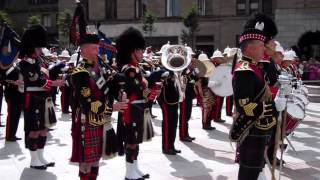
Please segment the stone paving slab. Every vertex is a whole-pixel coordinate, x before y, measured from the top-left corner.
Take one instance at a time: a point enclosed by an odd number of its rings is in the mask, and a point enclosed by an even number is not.
[[[181,149],[182,153],[176,156],[163,155],[161,152],[161,111],[158,106],[155,106],[153,111],[158,117],[153,120],[156,135],[152,141],[143,143],[140,147],[139,164],[142,170],[151,174],[151,180],[178,180],[182,179],[189,180],[233,180],[237,178],[238,165],[234,163],[234,150],[230,145],[228,138],[228,133],[232,120],[230,117],[226,117],[224,108],[222,113],[226,123],[221,124],[213,123],[217,129],[213,131],[205,131],[201,129],[201,113],[200,108],[195,106],[192,113],[192,118],[190,121],[190,135],[197,137],[193,143],[181,142],[177,137],[176,144],[176,148]],[[48,157],[56,162],[56,166],[45,171],[34,170],[29,168],[30,157],[28,150],[25,149],[23,141],[13,142],[4,142],[5,128],[0,128],[0,167],[1,171],[0,176],[0,180],[73,180],[78,179],[78,168],[77,164],[73,164],[68,161],[71,154],[71,137],[70,133],[71,123],[70,116],[61,114],[60,107],[55,108],[59,119],[54,131],[50,132],[45,151]],[[294,153],[291,149],[284,153],[284,158],[287,163],[283,170],[282,180],[309,180],[320,179],[320,104],[312,103],[308,106],[308,112],[311,114],[306,117],[296,130],[293,136],[290,138],[298,154]],[[100,163],[101,167],[98,179],[104,179],[119,180],[124,179],[125,169],[125,162],[124,157],[117,157],[109,160],[102,160]],[[17,136],[24,137],[23,126],[23,119],[21,119]],[[6,111],[5,102],[2,112],[1,121],[5,123],[6,115]],[[264,171],[268,179],[270,179],[270,172],[266,167]],[[112,115],[116,118],[116,112]],[[117,127],[114,121],[114,127]]]

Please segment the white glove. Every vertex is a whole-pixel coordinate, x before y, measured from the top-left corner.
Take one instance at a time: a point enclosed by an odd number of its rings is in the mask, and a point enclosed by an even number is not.
[[[217,87],[221,85],[221,82],[219,81],[209,81],[208,83],[208,87]]]
[[[282,111],[285,109],[286,105],[286,101],[287,99],[283,97],[279,97],[279,90],[275,98],[275,100],[274,100],[277,111],[281,112]]]

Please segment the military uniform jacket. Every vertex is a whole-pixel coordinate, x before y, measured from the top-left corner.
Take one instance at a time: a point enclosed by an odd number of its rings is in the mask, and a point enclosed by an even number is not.
[[[268,130],[276,124],[276,119],[273,117],[264,117],[265,109],[265,103],[267,102],[272,103],[272,99],[270,90],[264,79],[264,75],[262,70],[257,67],[257,62],[250,58],[244,56],[240,62],[236,65],[234,73],[232,82],[233,86],[234,98],[236,109],[236,116],[232,127],[230,133],[230,139],[234,141],[238,141],[242,137],[244,133],[251,129],[252,125],[261,130]]]
[[[161,93],[159,97],[159,100],[162,102],[168,104],[166,105],[171,105],[178,104],[180,96],[178,87],[176,83],[176,79],[177,77],[171,72],[168,78],[165,79]]]
[[[98,65],[94,66],[93,64],[90,64],[88,60],[84,59],[78,67],[74,69],[71,75],[71,82],[74,89],[74,94],[77,100],[78,100],[77,104],[79,104],[79,108],[82,113],[86,115],[90,124],[94,126],[104,125],[104,116],[108,115],[110,116],[112,112],[112,108],[108,107],[107,96],[104,92],[105,91],[100,88],[105,86],[107,82],[105,81],[99,88],[96,82],[99,82],[101,77],[103,77],[102,68]]]
[[[150,94],[150,92],[148,88],[148,83],[147,81],[142,75],[141,69],[131,64],[127,64],[122,67],[122,68],[121,72],[123,77],[121,81],[122,81],[123,85],[121,87],[126,94],[129,105],[128,109],[125,110],[123,114],[123,120],[125,124],[131,124],[131,123],[133,119],[132,114],[137,113],[143,113],[146,106],[147,99]],[[133,112],[134,110],[130,104],[141,104],[139,105],[141,109],[139,112]]]

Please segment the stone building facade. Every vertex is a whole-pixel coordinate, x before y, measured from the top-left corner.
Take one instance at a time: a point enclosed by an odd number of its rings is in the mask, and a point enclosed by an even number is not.
[[[0,9],[8,13],[12,21],[13,28],[20,34],[22,34],[28,23],[28,18],[35,15],[40,18],[40,23],[45,26],[48,32],[49,40],[48,38],[50,44],[55,45],[58,43],[58,28],[57,24],[58,10],[58,0],[2,0],[1,4]]]
[[[275,19],[278,26],[279,32],[277,38],[285,47],[289,47],[297,43],[300,36],[305,32],[310,30],[313,31],[320,29],[320,0],[81,0],[85,7],[88,18],[91,24],[98,22],[102,24],[101,29],[108,37],[115,38],[125,29],[130,26],[136,27],[142,30],[142,22],[141,18],[146,10],[150,10],[156,15],[157,19],[154,25],[155,29],[150,38],[146,33],[147,41],[156,48],[158,48],[169,40],[173,43],[177,43],[181,42],[181,32],[185,28],[182,22],[182,16],[193,6],[198,9],[200,30],[196,34],[195,43],[195,47],[207,52],[212,51],[217,48],[222,49],[228,45],[235,46],[237,42],[238,35],[242,32],[244,24],[252,12],[257,11],[263,12],[268,14]],[[2,0],[0,4],[0,9],[5,10],[11,17],[14,23],[14,27],[21,32],[26,25],[28,17],[32,15],[38,15],[41,19],[42,23],[47,27],[51,39],[57,39],[58,33],[57,21],[58,13],[66,9],[73,11],[76,6],[74,0]]]
[[[285,47],[289,47],[297,43],[300,36],[307,31],[316,31],[316,30],[320,31],[320,0],[290,0],[290,2],[281,0],[277,0],[277,7],[275,11],[275,20],[277,24],[279,32],[277,39],[282,42]],[[320,46],[320,41],[318,45]],[[319,49],[320,52],[320,47]]]
[[[115,38],[126,28],[132,26],[142,30],[141,15],[147,10],[151,11],[156,15],[157,19],[154,25],[155,29],[150,38],[146,33],[148,42],[157,49],[163,44],[170,40],[173,43],[181,43],[181,31],[185,28],[182,22],[182,16],[193,6],[197,8],[200,16],[199,24],[200,26],[195,38],[195,47],[204,51],[210,53],[217,48],[222,49],[228,45],[235,46],[237,41],[236,40],[251,12],[256,11],[264,12],[273,15],[274,13],[275,0],[128,0],[124,1],[110,0],[88,0],[88,16],[91,23],[100,22],[102,25],[100,29],[106,33],[108,37]]]

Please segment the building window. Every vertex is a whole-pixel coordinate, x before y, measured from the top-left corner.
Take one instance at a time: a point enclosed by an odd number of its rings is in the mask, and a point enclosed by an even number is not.
[[[58,2],[58,0],[29,0],[29,2],[28,0],[29,4],[33,5],[37,5],[50,4],[57,4]]]
[[[200,36],[196,36],[196,41],[197,43],[202,42],[202,43],[207,42],[214,42],[214,35],[198,35]]]
[[[180,2],[179,4],[178,0],[167,0],[166,3],[166,13],[167,17],[176,16],[180,16]]]
[[[272,14],[272,0],[263,0],[262,3],[262,12],[268,14]]]
[[[116,19],[117,17],[117,0],[108,0],[104,1],[106,2],[106,19]]]
[[[272,0],[237,0],[236,9],[237,16],[238,15],[249,15],[255,12],[261,12],[269,14],[273,13],[272,12]]]
[[[147,0],[135,0],[135,18],[139,18],[143,16],[145,13],[147,9]]]
[[[259,11],[259,0],[250,0],[249,7],[249,12],[250,14],[255,12]]]
[[[51,18],[49,14],[44,14],[46,15],[42,15],[42,25],[46,27],[51,27],[52,26],[52,22]]]
[[[214,14],[213,13],[213,1],[211,0],[198,0],[198,14],[202,16],[206,16]]]
[[[246,0],[237,0],[236,7],[236,14],[239,15],[246,15]]]

